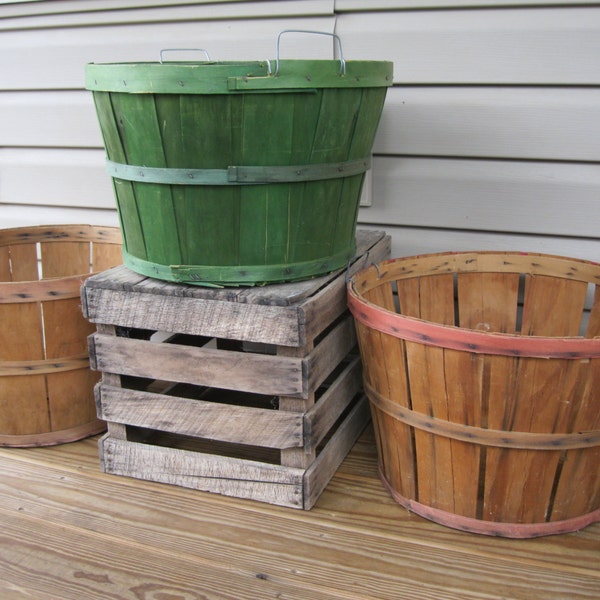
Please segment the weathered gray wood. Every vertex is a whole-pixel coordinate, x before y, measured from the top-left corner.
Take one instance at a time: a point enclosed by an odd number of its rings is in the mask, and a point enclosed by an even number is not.
[[[301,414],[192,399],[182,398],[141,391],[129,390],[103,385],[99,390],[102,409],[100,418],[113,422],[209,439],[274,448],[284,448],[303,446],[303,418]]]
[[[316,449],[313,447],[304,446],[300,448],[292,448],[282,449],[280,456],[280,461],[282,465],[300,468],[307,468],[316,459]],[[303,398],[284,396],[278,397],[279,410],[302,414],[309,410],[314,405],[316,393],[314,389],[308,392]],[[277,355],[282,356],[306,358],[314,349],[314,345],[313,340],[301,347],[289,347],[281,346],[277,347]]]
[[[209,289],[174,284],[138,275],[122,267],[101,274],[81,290],[84,314],[98,322],[99,332],[90,337],[90,363],[104,374],[97,391],[98,414],[109,423],[109,435],[100,443],[101,461],[107,472],[299,508],[310,508],[339,465],[368,419],[360,389],[360,368],[353,320],[346,307],[346,279],[360,268],[389,256],[390,238],[383,233],[362,231],[357,236],[357,257],[347,268],[315,280],[256,288]],[[124,375],[148,380],[142,389]],[[270,409],[269,398],[278,402],[278,410]]]
[[[362,371],[360,358],[356,356],[332,383],[327,390],[314,406],[305,414],[305,442],[307,448],[316,448],[333,426],[339,417],[352,402],[354,398],[361,388]]]
[[[297,468],[217,455],[115,439],[107,434],[99,441],[103,472],[169,484],[301,509],[311,508],[368,422],[369,416],[368,402],[362,396],[308,469]]]
[[[347,306],[345,289],[347,280],[359,270],[368,266],[373,263],[379,262],[390,257],[391,245],[391,236],[384,235],[371,244],[361,245],[361,255],[348,268],[344,273],[344,277],[338,277],[328,285],[322,288],[305,302],[302,307],[305,326],[305,338],[308,340],[312,339],[346,310]],[[365,230],[357,230],[357,246],[359,238],[367,235]]]
[[[93,350],[93,367],[100,371],[207,386],[262,394],[285,395],[302,395],[304,391],[301,361],[297,359],[238,352],[232,352],[172,344],[165,344],[96,334],[90,337]]]
[[[179,285],[143,277],[122,266],[87,279],[82,290],[82,304],[85,316],[94,323],[108,323],[124,327],[160,330],[295,347],[303,346],[319,333],[346,309],[345,291],[346,271],[342,270],[316,279],[290,284],[280,284],[255,288],[235,288],[215,289]],[[378,231],[357,230],[357,255],[350,268],[350,273],[362,267],[367,254],[368,260],[380,260],[389,255],[389,237]]]
[[[345,319],[338,324],[333,330],[326,335],[304,361],[307,377],[305,381],[305,392],[308,393],[317,389],[331,372],[344,358],[356,344],[356,337],[353,319],[349,314]]]
[[[297,508],[303,508],[302,470],[235,458],[224,457],[178,449],[112,439],[106,435],[100,442],[104,461],[103,467],[105,472],[216,493]]]
[[[202,311],[198,311],[198,299],[95,288],[85,288],[86,299],[85,306],[88,318],[93,322],[108,322],[124,327],[163,330],[196,335],[203,335],[226,338],[286,345],[299,345],[296,310],[277,307],[253,305],[209,299],[203,300]]]
[[[352,446],[364,429],[370,417],[368,400],[363,396],[333,435],[316,460],[307,471],[304,478],[304,507],[307,511],[312,507]]]
[[[127,434],[126,425],[121,423],[107,422],[107,430],[112,439],[127,440]],[[101,453],[100,454],[101,461],[103,461],[103,457]]]

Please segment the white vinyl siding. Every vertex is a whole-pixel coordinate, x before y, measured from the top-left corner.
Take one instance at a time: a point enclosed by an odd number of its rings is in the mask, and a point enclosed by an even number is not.
[[[390,89],[374,148],[374,159],[367,196],[371,204],[360,209],[359,226],[386,230],[392,235],[394,256],[435,251],[494,248],[555,253],[600,260],[600,2],[569,3],[550,0],[322,0],[250,1],[132,0],[35,0],[0,4],[0,227],[62,222],[117,223],[110,179],[104,169],[104,152],[90,92],[84,90],[84,65],[89,62],[157,60],[161,47],[204,47],[215,60],[274,58],[276,36],[282,29],[307,29],[334,32],[341,36],[346,59],[393,60],[395,86]],[[335,53],[330,38],[289,36],[282,46],[282,56],[293,58],[329,58]]]

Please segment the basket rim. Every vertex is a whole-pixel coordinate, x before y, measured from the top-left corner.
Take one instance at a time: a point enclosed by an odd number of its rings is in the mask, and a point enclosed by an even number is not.
[[[442,324],[393,312],[365,299],[358,288],[362,286],[362,291],[367,291],[376,287],[373,283],[433,274],[464,272],[482,272],[475,268],[478,257],[528,257],[522,263],[540,258],[583,266],[597,273],[593,277],[581,279],[582,273],[567,278],[600,283],[600,264],[592,261],[542,253],[491,251],[476,252],[449,252],[418,255],[389,259],[362,269],[347,282],[348,306],[355,319],[368,327],[404,340],[434,346],[480,354],[503,355],[517,357],[576,359],[600,358],[600,337],[586,338],[579,336],[566,337],[526,336],[517,334],[480,331]],[[387,266],[422,260],[442,259],[445,270],[438,265],[429,273],[415,273],[413,269],[391,274]],[[463,272],[450,268],[457,259],[471,266]],[[507,264],[506,272],[523,272]]]
[[[10,245],[25,244],[37,242],[59,242],[70,241],[97,242],[113,244],[121,244],[121,231],[119,226],[80,224],[50,224],[48,225],[37,225],[0,229],[0,247]]]
[[[120,227],[82,224],[52,224],[0,229],[0,248],[11,245],[18,245],[42,242],[46,243],[72,241],[117,245],[122,244]],[[79,297],[81,285],[89,277],[100,272],[95,271],[60,277],[49,277],[36,280],[8,281],[0,281],[0,304],[15,303],[22,303],[73,298]]]
[[[270,66],[275,67],[275,60],[205,61],[174,61],[163,62],[155,61],[98,63],[90,62],[85,65],[85,85],[87,90],[94,92],[114,92],[132,94],[237,94],[241,92],[264,91],[307,90],[333,88],[387,88],[393,86],[393,65],[392,61],[370,60],[345,60],[346,72],[340,75],[340,59],[280,59],[281,71],[275,74]]]
[[[484,250],[486,251],[453,251],[423,254],[387,259],[363,268],[351,278],[355,281],[362,276],[366,281],[366,274],[371,270],[376,273],[376,281],[386,280],[386,277],[397,279],[430,274],[484,272],[527,273],[540,275],[546,274],[571,280],[585,281],[600,284],[600,262],[554,254],[518,251]],[[401,273],[385,271],[388,267],[411,262],[424,262],[431,263],[427,271],[414,274],[415,265],[411,265],[411,269],[403,269]],[[550,270],[550,266],[569,265],[573,267],[562,274]],[[532,271],[525,271],[517,267],[526,265],[530,266]],[[493,265],[493,260],[502,256],[502,263]],[[549,261],[547,265],[537,263],[537,259]]]

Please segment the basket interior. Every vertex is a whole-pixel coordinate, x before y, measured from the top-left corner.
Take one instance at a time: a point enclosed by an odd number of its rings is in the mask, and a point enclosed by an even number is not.
[[[28,228],[0,231],[0,282],[23,282],[88,274],[104,270],[121,263],[120,238],[112,228],[85,228],[62,227],[58,228]]]
[[[600,265],[556,257],[527,256],[530,260],[506,261],[508,254],[497,254],[494,265],[487,254],[487,263],[482,270],[464,267],[469,264],[466,255],[451,255],[464,258],[449,262],[440,257],[437,268],[432,266],[430,258],[392,261],[373,269],[370,275],[357,283],[364,298],[375,305],[402,315],[439,324],[486,332],[551,337],[600,337],[600,283]],[[546,259],[546,266],[542,269],[530,265]],[[507,268],[506,262],[511,262],[511,269]]]

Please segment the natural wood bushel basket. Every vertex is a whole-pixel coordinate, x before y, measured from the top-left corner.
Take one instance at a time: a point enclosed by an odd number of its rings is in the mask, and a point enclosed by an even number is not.
[[[118,228],[83,225],[48,225],[0,230],[0,446],[34,446],[51,445],[73,441],[98,433],[105,428],[105,424],[96,418],[93,388],[99,376],[90,370],[87,349],[87,336],[94,331],[81,312],[80,291],[83,281],[92,274],[121,263],[121,235]]]
[[[357,273],[348,284],[349,305],[356,323],[363,364],[365,390],[369,396],[378,446],[380,474],[385,484],[398,503],[427,518],[452,527],[483,534],[523,538],[574,531],[600,519],[600,265],[587,261],[533,253],[473,252],[414,256],[381,262]]]

